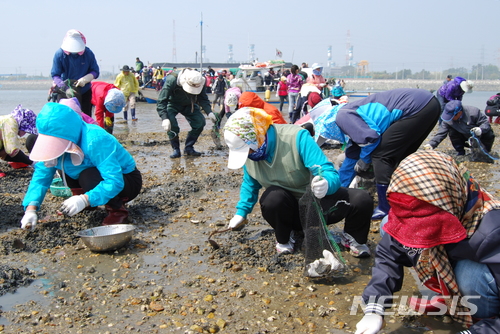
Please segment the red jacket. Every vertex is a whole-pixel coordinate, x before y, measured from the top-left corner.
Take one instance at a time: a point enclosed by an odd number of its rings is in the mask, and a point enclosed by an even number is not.
[[[272,116],[272,120],[274,124],[287,124],[280,112],[277,108],[266,102],[259,97],[256,93],[252,92],[245,92],[241,94],[239,101],[239,108],[246,107],[251,107],[263,109],[266,113]]]
[[[278,96],[287,96],[288,94],[288,87],[285,81],[279,81],[278,84]]]
[[[105,99],[107,94],[110,89],[117,88],[114,84],[103,82],[96,81],[92,81],[91,84],[92,95],[91,104],[95,106],[95,110],[94,112],[96,120],[99,126],[104,127],[104,117],[111,117],[115,115],[107,110],[104,105]]]

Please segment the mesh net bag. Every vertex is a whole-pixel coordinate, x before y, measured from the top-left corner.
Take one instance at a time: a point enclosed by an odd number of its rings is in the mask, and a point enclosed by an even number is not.
[[[479,139],[474,135],[472,135],[469,139],[469,143],[471,150],[471,161],[476,162],[494,163],[494,160],[496,160],[499,158],[494,157],[488,153]]]
[[[331,233],[326,224],[326,218],[327,213],[323,211],[318,199],[314,196],[310,187],[307,187],[307,191],[299,201],[299,208],[301,224],[304,234],[303,249],[304,247],[305,267],[304,274],[309,277],[344,277],[350,274],[350,270],[342,256],[338,245],[335,241],[335,234]],[[337,208],[333,207],[329,210],[334,210]]]

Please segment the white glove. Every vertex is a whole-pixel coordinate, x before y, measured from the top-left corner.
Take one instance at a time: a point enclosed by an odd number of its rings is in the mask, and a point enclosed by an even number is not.
[[[61,207],[61,212],[69,216],[74,216],[88,206],[89,206],[89,203],[87,199],[86,195],[76,195],[78,196],[73,196],[64,201]]]
[[[424,150],[433,150],[434,148],[429,144],[424,145]]]
[[[163,127],[166,132],[167,130],[167,132],[171,130],[171,123],[169,119],[164,119],[162,122],[162,127]]]
[[[324,197],[325,197],[326,194],[328,190],[328,181],[320,176],[315,176],[311,182],[311,188],[315,196],[320,199]]]
[[[208,116],[212,122],[215,122],[213,123],[217,122],[217,118],[215,114],[212,112],[208,115]]]
[[[383,317],[377,314],[366,314],[356,325],[356,330],[355,334],[375,334],[379,332],[382,328],[383,322]]]
[[[228,227],[228,228],[237,229],[242,226],[245,222],[246,221],[245,218],[239,215],[235,215],[230,221]]]
[[[471,129],[471,133],[472,131],[476,136],[480,137],[478,136],[481,136],[482,132],[481,128],[477,127],[475,127]]]
[[[21,221],[21,228],[24,229],[30,229],[28,228],[34,229],[37,223],[37,221],[38,219],[36,210],[27,210],[24,215]]]
[[[359,159],[355,165],[354,168],[355,171],[359,173],[359,172],[363,172],[367,171],[370,165],[371,164],[369,164],[365,162],[361,159]]]
[[[92,74],[88,74],[77,80],[77,81],[74,85],[78,87],[82,87],[84,86],[95,78],[94,77]]]

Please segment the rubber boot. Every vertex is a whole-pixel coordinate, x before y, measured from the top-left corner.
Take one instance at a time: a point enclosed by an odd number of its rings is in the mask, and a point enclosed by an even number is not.
[[[137,121],[137,118],[135,116],[135,108],[132,108],[131,111],[132,121]]]
[[[71,193],[72,191],[73,196],[76,196],[84,194],[84,192],[82,188],[71,188]]]
[[[198,138],[198,136],[193,136],[189,134],[188,135],[186,139],[184,154],[191,156],[200,156],[203,154],[200,152],[195,151],[194,147],[193,146],[196,142]]]
[[[179,137],[177,136],[170,140],[170,143],[173,149],[173,154],[169,157],[173,159],[182,157],[181,156],[180,147]]]
[[[377,220],[381,219],[387,215],[389,211],[390,207],[386,196],[388,185],[378,184],[376,184],[378,199],[378,204],[374,211],[371,219],[373,220]]]
[[[114,209],[110,206],[109,205],[105,205],[105,207],[108,212],[108,216],[104,218],[102,225],[104,226],[109,225],[123,224],[128,223],[128,211],[122,203],[122,206],[118,209]]]

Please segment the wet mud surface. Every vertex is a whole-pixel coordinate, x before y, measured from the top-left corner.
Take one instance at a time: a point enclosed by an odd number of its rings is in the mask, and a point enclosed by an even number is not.
[[[248,224],[240,231],[231,231],[212,236],[221,248],[215,250],[208,241],[209,234],[215,230],[224,229],[234,212],[238,197],[242,171],[227,170],[227,149],[217,150],[210,136],[210,120],[195,149],[205,152],[203,157],[170,159],[171,149],[152,105],[138,104],[138,124],[118,122],[114,133],[134,156],[143,176],[144,185],[140,195],[128,205],[131,221],[138,228],[130,243],[116,251],[100,253],[90,252],[76,235],[79,231],[101,225],[106,210],[84,211],[72,218],[56,215],[63,199],[48,193],[39,214],[39,223],[34,231],[19,230],[23,211],[21,203],[32,174],[30,169],[12,169],[6,164],[1,165],[7,176],[0,180],[0,330],[6,333],[122,333],[127,332],[162,333],[352,333],[362,314],[361,309],[350,312],[370,278],[373,258],[357,259],[342,251],[354,275],[342,278],[311,279],[304,276],[304,257],[300,245],[294,254],[277,255],[274,234],[262,217],[258,204],[248,219]],[[404,307],[393,316],[387,316],[385,333],[454,333],[463,328],[445,316],[404,315]],[[491,164],[466,162],[474,175],[487,190],[498,197],[498,162]],[[398,296],[420,295],[420,290],[408,269],[403,289]],[[379,239],[378,222],[373,222],[368,244],[373,252]],[[324,150],[332,162],[341,151],[332,145]],[[437,149],[453,154],[449,141],[445,140]],[[181,146],[185,140],[187,126],[184,122],[181,126]],[[373,184],[366,180],[362,185],[375,196]]]

